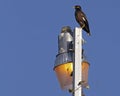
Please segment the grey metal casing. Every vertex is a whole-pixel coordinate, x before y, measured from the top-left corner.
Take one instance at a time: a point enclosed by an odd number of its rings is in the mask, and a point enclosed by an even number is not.
[[[64,64],[68,62],[73,62],[73,33],[70,28],[69,26],[66,26],[62,28],[61,32],[58,37],[58,55],[57,53],[54,67],[58,66],[59,65]]]

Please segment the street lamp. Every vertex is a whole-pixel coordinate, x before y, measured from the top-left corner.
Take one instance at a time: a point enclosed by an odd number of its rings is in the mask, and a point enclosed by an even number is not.
[[[74,55],[75,57],[74,52],[75,54],[73,46],[75,42],[74,43],[74,38],[73,33],[70,27],[68,26],[66,26],[62,28],[61,32],[58,37],[58,55],[57,53],[55,62],[54,69],[55,72],[61,87],[64,90],[68,90],[73,89],[73,82],[74,80],[73,81],[74,75],[73,77],[74,73],[73,75],[74,67]],[[81,78],[83,82],[81,83],[82,84],[78,83],[79,86],[79,84],[84,88],[88,88],[88,77],[89,65],[90,65],[87,61],[83,60],[82,59],[81,65],[81,69],[78,70],[81,71],[82,76],[81,77]],[[80,82],[82,81],[78,81]]]
[[[66,89],[69,90],[67,89],[72,88],[73,84],[72,86],[72,78],[71,73],[73,69],[72,63],[73,61],[73,34],[71,28],[68,26],[66,26],[62,28],[61,32],[58,37],[58,55],[57,53],[54,67],[54,70],[57,76],[59,82],[62,89]]]

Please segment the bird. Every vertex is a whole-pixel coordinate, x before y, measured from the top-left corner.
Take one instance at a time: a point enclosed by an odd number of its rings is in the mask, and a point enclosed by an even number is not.
[[[75,18],[76,20],[83,30],[87,32],[88,36],[90,36],[91,35],[89,27],[89,24],[87,18],[85,14],[82,10],[81,6],[80,5],[76,5],[74,6],[75,10]]]

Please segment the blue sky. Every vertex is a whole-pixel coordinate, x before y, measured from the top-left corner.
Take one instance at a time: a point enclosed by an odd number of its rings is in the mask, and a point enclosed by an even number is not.
[[[87,58],[90,63],[89,79],[90,89],[85,91],[86,96],[111,96],[120,95],[119,91],[120,79],[119,72],[120,64],[120,37],[119,39],[120,31],[120,23],[119,25],[120,19],[120,0],[51,0],[0,0],[0,96],[42,96],[40,95],[49,96],[72,96],[66,91],[61,90],[55,74],[53,70],[54,63],[58,48],[57,47],[57,37],[61,30],[61,27],[65,26],[69,26],[73,29],[79,26],[75,20],[74,15],[74,11],[73,6],[77,4],[81,5],[82,9],[87,15],[92,35],[91,37],[86,36],[85,31],[83,34],[87,42],[84,46],[86,52]]]

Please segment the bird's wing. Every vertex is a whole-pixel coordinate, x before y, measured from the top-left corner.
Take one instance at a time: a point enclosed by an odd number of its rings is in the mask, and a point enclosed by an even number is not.
[[[84,30],[88,32],[90,34],[89,24],[86,16],[83,11],[82,13],[81,11],[81,16],[83,20],[85,25]]]
[[[81,17],[85,22],[89,22],[87,20],[86,14],[85,16],[84,12],[81,11]]]
[[[88,25],[89,27],[88,22],[86,15],[85,16],[84,12],[81,11],[81,17],[84,22],[88,28]]]
[[[76,21],[81,25],[83,20],[82,17],[83,17],[80,11],[77,11],[75,15],[76,17]]]
[[[76,15],[76,20],[80,23],[81,22],[82,24],[81,20],[82,21],[86,22],[87,20],[86,15],[81,11],[77,11],[75,17]]]
[[[88,32],[90,32],[89,27],[88,21],[86,15],[85,16],[84,12],[80,11],[77,11],[76,14],[76,19],[77,21],[80,25],[82,28],[85,24],[85,27],[83,29]]]

